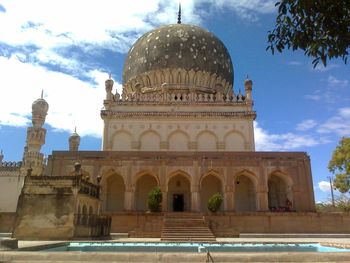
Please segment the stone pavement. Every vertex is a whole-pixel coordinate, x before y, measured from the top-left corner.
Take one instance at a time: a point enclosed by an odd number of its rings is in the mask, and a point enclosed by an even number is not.
[[[28,251],[0,251],[0,262],[10,262],[25,263],[38,262],[87,262],[212,262],[207,260],[208,258],[206,253],[138,253],[88,252],[59,252],[29,251],[30,248],[48,246],[54,246],[68,241],[19,241],[18,245],[20,249]],[[335,253],[295,252],[271,253],[222,253],[214,252],[210,254],[214,263],[221,262],[350,262],[350,253],[339,252]],[[242,243],[322,243],[350,246],[350,238],[289,238],[258,237],[260,238],[217,238],[217,242]],[[93,240],[81,240],[85,242],[89,241],[94,242],[161,242],[159,238],[118,238],[114,240],[103,240],[99,241]]]

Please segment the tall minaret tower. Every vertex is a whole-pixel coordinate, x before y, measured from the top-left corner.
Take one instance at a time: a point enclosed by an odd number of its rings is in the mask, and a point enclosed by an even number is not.
[[[24,151],[23,162],[21,169],[21,174],[26,175],[29,170],[29,174],[34,175],[42,175],[44,168],[44,155],[40,151],[42,146],[45,143],[46,129],[43,127],[45,120],[49,107],[48,103],[43,99],[43,91],[41,97],[32,103],[32,127],[28,127],[27,131],[27,135],[26,144]]]

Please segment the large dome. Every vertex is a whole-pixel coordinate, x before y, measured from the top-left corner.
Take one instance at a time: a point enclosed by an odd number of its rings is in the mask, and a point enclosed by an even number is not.
[[[230,56],[225,46],[218,38],[208,31],[196,26],[183,24],[172,24],[157,28],[145,34],[136,41],[129,51],[124,65],[123,76],[123,84],[127,86],[140,75],[147,73],[167,69],[179,69],[187,71],[192,70],[196,72],[209,73],[210,76],[217,76],[226,88],[233,85],[233,68]]]

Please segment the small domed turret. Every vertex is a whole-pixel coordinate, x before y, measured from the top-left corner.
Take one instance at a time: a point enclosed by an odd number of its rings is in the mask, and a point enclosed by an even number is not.
[[[32,107],[32,122],[34,127],[42,127],[45,121],[45,120],[49,107],[48,103],[43,98],[43,91],[41,94],[41,98],[40,98],[33,102]]]
[[[78,151],[78,150],[80,143],[80,137],[77,133],[75,128],[74,132],[70,135],[69,140],[69,150],[72,151]]]
[[[250,80],[248,76],[247,77],[244,82],[244,83],[246,98],[247,101],[251,101],[252,99],[252,87],[253,83],[251,79]]]
[[[114,82],[111,77],[111,74],[110,74],[108,79],[105,82],[106,98],[106,100],[113,100],[113,95],[112,91],[114,83]]]

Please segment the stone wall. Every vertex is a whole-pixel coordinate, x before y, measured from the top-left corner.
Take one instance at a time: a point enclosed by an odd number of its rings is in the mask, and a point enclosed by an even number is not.
[[[0,213],[5,212],[16,212],[17,201],[19,196],[20,195],[24,180],[24,176],[20,176],[20,169],[17,163],[12,162],[0,163]],[[8,165],[14,163],[10,166],[3,166]]]
[[[27,240],[50,240],[69,239],[74,236],[74,213],[75,199],[73,195],[67,195],[56,193],[58,194],[44,195],[32,194],[20,195],[14,232],[14,237]]]
[[[233,236],[233,234],[238,232],[243,233],[350,233],[350,213],[276,213],[264,212],[262,213],[229,213],[214,215],[205,215],[206,220],[217,237]],[[160,237],[162,229],[163,213],[125,213],[118,213],[110,214],[112,217],[112,225],[111,232],[121,233],[128,232],[133,236],[142,237]]]
[[[162,229],[163,223],[163,213],[127,213],[129,212],[124,213],[115,213],[111,214],[112,220],[111,233],[129,233],[131,237],[160,237]]]
[[[217,215],[207,215],[206,218],[216,236],[229,236],[232,232],[237,231],[241,233],[350,233],[350,213],[271,213],[227,213],[223,216]]]
[[[0,232],[3,232],[8,233],[12,232],[15,218],[15,213],[9,212],[1,212],[0,215]]]
[[[98,213],[99,203],[99,190],[98,186],[86,181],[82,180],[80,176],[61,176],[57,177],[51,176],[26,176],[25,183],[19,199],[17,209],[16,220],[14,228],[14,237],[27,240],[65,240],[73,238],[75,236],[75,224],[76,214],[81,214],[86,217]]]

